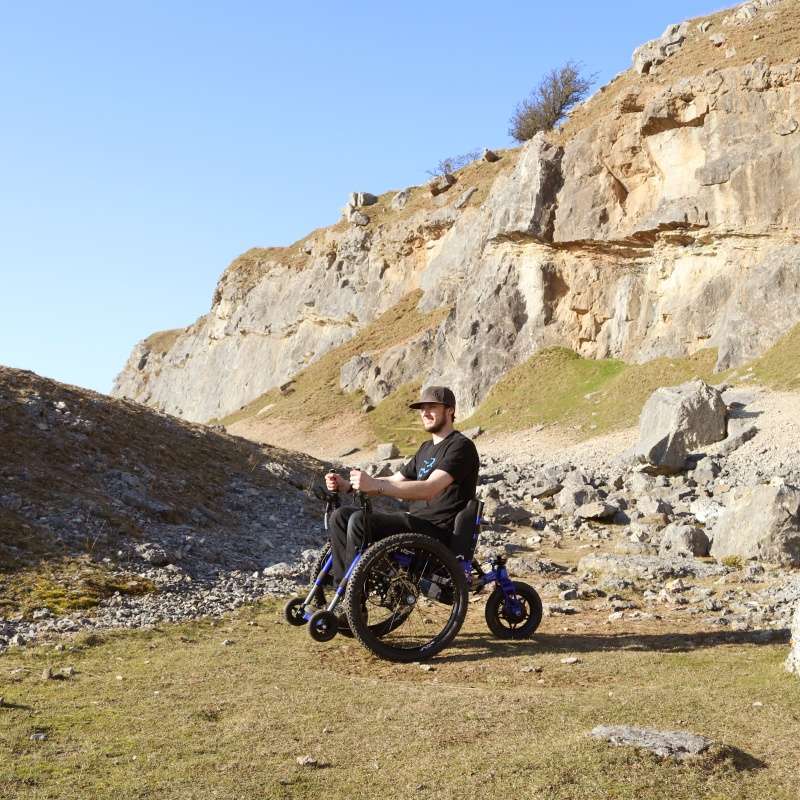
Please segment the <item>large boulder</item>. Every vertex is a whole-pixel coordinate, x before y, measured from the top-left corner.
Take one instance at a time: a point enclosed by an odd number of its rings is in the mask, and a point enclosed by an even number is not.
[[[643,408],[640,418],[640,437],[634,451],[635,458],[650,471],[669,474],[682,470],[689,452],[699,447],[720,441],[727,436],[727,409],[719,390],[698,379],[677,386],[659,388],[650,397]]]
[[[659,549],[659,556],[681,555],[694,556],[707,556],[709,551],[709,538],[702,529],[698,527],[676,522],[667,526],[662,533]]]
[[[791,631],[791,635],[792,649],[786,663],[786,667],[788,671],[793,672],[800,676],[800,602],[798,602],[794,615]]]
[[[718,518],[712,530],[711,555],[718,559],[733,556],[758,559],[790,566],[800,566],[800,489],[783,483],[740,488],[735,491],[725,510]]]
[[[682,47],[689,31],[689,22],[669,25],[661,36],[642,45],[633,52],[633,67],[639,74],[648,74],[652,68],[662,63]]]

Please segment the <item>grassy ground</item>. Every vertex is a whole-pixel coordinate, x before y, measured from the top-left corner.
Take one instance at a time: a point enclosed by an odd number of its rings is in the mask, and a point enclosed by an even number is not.
[[[782,338],[762,356],[743,368],[734,371],[731,377],[735,379],[747,378],[757,383],[781,390],[800,390],[800,324]]]
[[[572,351],[564,348],[552,348],[540,352],[505,375],[495,386],[474,414],[459,424],[464,429],[478,424],[489,430],[521,430],[540,424],[560,424],[586,437],[636,424],[642,407],[651,393],[660,386],[677,384],[698,377],[714,383],[724,379],[725,374],[713,374],[716,352],[708,349],[690,357],[673,359],[661,358],[642,364],[629,364],[613,359],[590,360],[582,358]]]
[[[797,742],[800,735],[800,682],[781,669],[787,646],[748,643],[748,634],[637,632],[597,621],[578,633],[547,617],[534,641],[504,644],[491,638],[475,605],[456,645],[432,663],[433,670],[376,661],[351,640],[340,638],[321,646],[282,623],[279,605],[271,603],[217,623],[202,622],[155,631],[87,636],[61,653],[46,645],[0,657],[0,748],[9,755],[0,760],[0,796],[7,798],[297,798],[470,798],[500,796],[527,798],[770,798],[796,798]],[[586,736],[594,725],[620,723],[695,731],[716,740],[712,753],[693,764],[665,762],[630,749],[609,747]],[[63,680],[41,680],[43,669],[74,666],[76,676]],[[299,766],[296,759],[307,754],[319,760],[318,768]],[[575,654],[581,662],[568,667],[560,659]],[[45,741],[30,740],[36,731],[48,735]],[[541,673],[521,672],[527,666],[541,667]]]

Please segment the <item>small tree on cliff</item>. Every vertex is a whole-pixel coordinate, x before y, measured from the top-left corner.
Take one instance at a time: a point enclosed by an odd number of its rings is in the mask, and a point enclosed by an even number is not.
[[[583,75],[581,65],[573,61],[569,61],[560,68],[549,70],[528,97],[519,103],[509,121],[509,134],[518,142],[527,141],[541,131],[551,130],[560,122],[574,106],[585,99],[596,79],[596,74]]]

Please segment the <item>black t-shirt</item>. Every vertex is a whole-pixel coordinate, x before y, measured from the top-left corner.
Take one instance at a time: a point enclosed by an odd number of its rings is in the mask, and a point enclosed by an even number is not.
[[[412,459],[398,471],[408,480],[426,480],[435,469],[443,470],[453,477],[453,482],[440,494],[430,501],[414,501],[410,503],[409,512],[442,528],[452,531],[455,517],[475,495],[479,468],[479,457],[474,443],[458,431],[454,431],[436,445],[430,440],[423,444]]]

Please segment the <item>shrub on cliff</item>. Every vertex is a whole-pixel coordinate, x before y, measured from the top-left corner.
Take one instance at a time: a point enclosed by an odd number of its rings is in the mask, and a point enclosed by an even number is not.
[[[440,160],[433,170],[427,170],[427,174],[434,177],[453,173],[481,157],[481,150],[477,149],[457,156],[453,156]]]
[[[571,60],[559,68],[550,70],[533,90],[530,95],[519,103],[509,121],[509,134],[518,142],[525,142],[541,131],[551,130],[562,120],[572,108],[586,98],[596,78],[595,74],[588,75],[583,74],[581,65]]]

